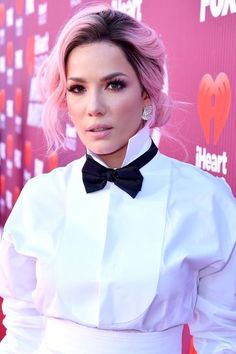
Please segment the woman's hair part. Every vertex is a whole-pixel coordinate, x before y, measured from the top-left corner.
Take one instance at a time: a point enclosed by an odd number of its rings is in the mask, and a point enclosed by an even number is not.
[[[43,103],[42,118],[42,124],[49,146],[49,150],[55,149],[56,150],[64,146],[63,118],[66,114],[67,109],[66,104],[66,68],[68,56],[74,48],[81,45],[104,41],[108,41],[116,45],[121,48],[126,58],[133,68],[139,80],[141,86],[148,95],[152,106],[152,117],[147,122],[150,128],[159,127],[165,124],[169,117],[172,104],[169,96],[162,91],[165,73],[164,68],[166,56],[164,47],[162,42],[153,29],[128,15],[119,11],[111,9],[110,5],[95,5],[84,8],[71,17],[59,34],[56,43],[48,57],[41,67],[38,73],[38,80]]]

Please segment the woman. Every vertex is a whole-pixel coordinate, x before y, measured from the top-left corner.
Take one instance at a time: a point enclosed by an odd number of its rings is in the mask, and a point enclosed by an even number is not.
[[[162,91],[165,53],[162,43],[153,30],[124,14],[101,5],[82,10],[69,20],[60,35],[54,48],[39,74],[45,102],[43,115],[44,127],[50,146],[56,148],[64,144],[59,116],[66,110],[87,150],[87,155],[49,173],[34,178],[26,184],[6,224],[1,247],[1,294],[4,298],[5,325],[8,331],[0,347],[0,353],[123,354],[180,354],[183,323],[189,323],[198,354],[236,353],[236,267],[236,203],[229,188],[223,180],[214,177],[192,166],[164,156],[157,149],[150,137],[151,128],[162,126],[168,119],[171,105],[170,100]]]

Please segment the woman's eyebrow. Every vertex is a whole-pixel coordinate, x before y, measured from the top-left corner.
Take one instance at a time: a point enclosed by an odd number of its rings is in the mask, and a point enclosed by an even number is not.
[[[110,74],[109,74],[101,78],[101,80],[102,82],[110,80],[118,76],[125,76],[125,77],[129,76],[124,73],[120,72],[115,72]],[[70,80],[75,82],[86,83],[87,81],[87,80],[81,77],[70,77],[66,80]]]
[[[115,73],[110,73],[112,74],[107,75],[100,80],[103,81],[107,81],[112,79],[118,76],[123,76],[128,77],[128,75],[124,73],[120,72],[113,72]]]

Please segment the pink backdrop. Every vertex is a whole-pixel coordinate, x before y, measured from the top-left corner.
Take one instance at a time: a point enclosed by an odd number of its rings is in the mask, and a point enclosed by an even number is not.
[[[236,168],[235,158],[236,154],[235,143],[233,138],[236,131],[235,114],[235,71],[236,9],[235,0],[224,0],[220,1],[206,0],[193,1],[185,0],[107,0],[114,8],[127,12],[139,20],[143,20],[155,28],[163,39],[167,49],[168,89],[174,100],[186,102],[181,105],[177,104],[173,116],[166,129],[171,138],[164,138],[161,143],[162,151],[179,159],[183,159],[227,180],[236,195],[236,181],[234,177]],[[35,90],[35,73],[38,66],[45,57],[54,42],[57,31],[76,9],[77,4],[88,2],[77,0],[10,0],[4,1],[0,0],[0,157],[1,161],[0,180],[0,214],[2,227],[14,204],[24,183],[32,176],[48,171],[59,165],[63,165],[72,159],[80,156],[84,150],[69,122],[65,126],[68,151],[45,158],[45,145],[40,126],[40,116],[41,106]],[[189,338],[186,327],[183,339],[184,344],[183,353],[189,353]]]

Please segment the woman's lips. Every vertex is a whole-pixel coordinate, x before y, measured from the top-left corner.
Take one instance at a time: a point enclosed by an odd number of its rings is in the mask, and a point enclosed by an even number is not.
[[[105,125],[92,125],[94,126],[90,126],[86,131],[91,135],[96,138],[103,138],[107,136],[111,133],[112,127]]]

